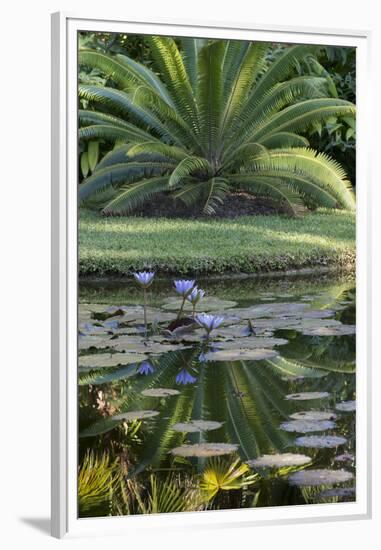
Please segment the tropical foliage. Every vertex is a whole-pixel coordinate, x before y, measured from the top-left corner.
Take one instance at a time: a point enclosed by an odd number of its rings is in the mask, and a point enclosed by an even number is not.
[[[355,108],[351,102],[338,98],[333,81],[315,58],[316,47],[301,45],[288,47],[272,60],[268,58],[268,47],[265,43],[194,39],[183,39],[180,46],[174,39],[153,36],[146,39],[158,73],[120,53],[113,55],[89,48],[79,50],[80,66],[100,71],[112,86],[87,83],[79,84],[79,95],[83,108],[79,110],[79,136],[84,154],[89,153],[84,144],[88,142],[109,142],[115,146],[94,168],[91,174],[84,159],[86,179],[80,185],[79,196],[83,204],[98,194],[104,214],[120,214],[129,212],[158,193],[170,193],[173,198],[211,215],[230,191],[243,191],[257,195],[271,197],[292,214],[299,214],[305,205],[354,209],[353,189],[342,167],[325,153],[311,149],[305,134],[332,118],[354,120]],[[301,66],[305,66],[306,74],[297,74]]]

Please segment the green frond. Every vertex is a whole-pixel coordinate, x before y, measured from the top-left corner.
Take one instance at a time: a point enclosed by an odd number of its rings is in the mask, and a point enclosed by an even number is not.
[[[268,197],[280,203],[285,207],[292,216],[299,216],[305,212],[305,208],[300,195],[292,185],[287,185],[287,182],[278,177],[267,177],[263,175],[256,175],[255,173],[251,175],[247,174],[243,174],[239,176],[235,176],[230,178],[237,185],[239,189],[244,190],[254,195]]]
[[[195,38],[183,37],[181,41],[183,52],[183,61],[188,75],[189,81],[194,92],[195,92],[197,84],[198,72],[198,58],[200,50],[204,47],[207,42],[207,39],[199,39]]]
[[[154,114],[157,118],[167,129],[168,135],[171,137],[172,141],[178,145],[185,147],[191,143],[196,150],[199,146],[198,141],[193,133],[192,129],[188,124],[178,113],[176,109],[170,106],[160,98],[156,96],[146,87],[141,86],[136,89],[132,97],[134,104],[138,105]]]
[[[258,143],[246,143],[235,149],[231,154],[226,156],[222,165],[223,170],[231,169],[231,167],[239,166],[240,164],[253,159],[260,154],[266,154],[267,152],[265,145]]]
[[[182,180],[190,176],[196,176],[201,179],[206,180],[212,175],[212,168],[209,162],[204,158],[200,157],[188,156],[179,163],[174,170],[171,175],[169,182],[169,188],[173,188],[177,186]]]
[[[198,138],[201,144],[202,151],[211,163],[216,155],[216,150],[219,143],[219,130],[221,122],[222,108],[222,94],[223,90],[222,65],[225,49],[223,41],[216,41],[204,47],[199,54],[197,91],[196,95],[199,112],[199,131]]]
[[[88,451],[85,456],[79,468],[78,475],[78,499],[79,513],[81,517],[87,516],[96,515],[96,510],[101,508],[111,500],[113,490],[117,485],[121,478],[121,474],[117,463],[112,461],[107,453],[100,456],[95,455],[94,451]]]
[[[122,91],[106,87],[86,85],[78,86],[79,96],[93,103],[97,103],[109,109],[114,110],[120,114],[130,118],[144,129],[151,128],[157,131],[160,136],[166,139],[173,139],[165,124],[162,123],[145,105],[139,104],[134,101],[134,95],[129,95]]]
[[[273,63],[272,63],[256,85],[251,95],[251,99],[255,102],[259,101],[269,89],[278,83],[288,78],[294,69],[299,66],[302,61],[316,49],[316,47],[312,45],[296,45],[286,49]]]
[[[167,173],[173,169],[174,165],[162,162],[127,162],[127,159],[125,163],[112,165],[98,170],[84,181],[79,187],[79,200],[84,201],[92,195],[104,190],[109,187],[119,187],[123,184],[133,183],[144,178],[149,178]]]
[[[220,138],[222,138],[232,122],[240,111],[259,73],[263,69],[264,61],[264,55],[267,48],[267,44],[262,42],[251,42],[245,52],[245,54],[240,64],[234,72],[234,78],[229,82],[229,74],[224,82],[224,86],[228,87],[230,90],[223,113],[220,128]]]
[[[98,138],[115,143],[116,141],[138,143],[143,140],[152,139],[151,135],[140,130],[136,127],[132,125],[128,128],[117,126],[97,124],[93,126],[87,126],[79,129],[78,136],[79,140],[87,141]]]
[[[115,126],[127,129],[132,128],[132,125],[127,122],[123,119],[119,117],[106,113],[95,111],[79,109],[78,114],[78,118],[80,126],[85,126],[98,124]]]
[[[229,136],[234,137],[241,143],[247,139],[257,129],[262,127],[272,115],[282,111],[286,107],[292,105],[306,99],[321,98],[327,97],[327,84],[324,78],[313,76],[303,76],[293,78],[288,81],[276,84],[264,94],[260,101],[249,100],[242,109],[231,129]]]
[[[144,66],[123,55],[119,54],[114,57],[98,51],[89,49],[79,49],[78,54],[78,64],[98,69],[111,79],[121,88],[127,90],[132,90],[138,85],[144,85],[148,86],[164,100],[171,104],[171,100],[169,95],[159,78],[151,70]]]
[[[102,211],[103,214],[107,215],[124,214],[129,212],[150,198],[155,194],[164,191],[168,189],[168,176],[164,177],[157,177],[146,179],[130,184],[121,190],[120,194],[106,205]]]
[[[98,164],[96,168],[96,171],[100,170],[104,168],[118,164],[124,164],[126,161],[128,152],[132,146],[131,144],[125,144],[115,148],[104,156]]]
[[[307,138],[291,132],[278,132],[265,137],[259,142],[264,146],[269,149],[283,148],[300,147],[309,147],[309,142]]]
[[[176,473],[172,473],[165,479],[159,479],[156,475],[151,474],[147,491],[147,497],[145,498],[135,491],[135,496],[137,499],[139,512],[143,514],[171,513],[180,512],[193,511],[201,509],[203,502],[198,488],[180,478]]]
[[[347,179],[345,171],[339,164],[324,153],[318,153],[312,149],[302,148],[292,148],[286,149],[270,150],[268,155],[256,158],[247,170],[263,174],[275,173],[279,177],[284,178],[288,173],[288,179],[292,179],[293,175],[307,179],[328,193],[336,199],[336,206],[353,210],[355,209],[355,200],[351,184]]]
[[[215,210],[218,205],[223,203],[225,197],[229,191],[229,183],[226,178],[214,177],[207,182],[203,184],[203,213],[210,215],[215,213]]]
[[[154,59],[175,105],[182,118],[188,122],[194,131],[197,127],[198,123],[197,116],[197,108],[193,92],[185,66],[183,59],[174,39],[166,37],[149,35],[146,40],[149,42]]]
[[[305,131],[315,123],[324,121],[328,118],[334,116],[346,116],[355,114],[355,107],[352,103],[342,100],[331,98],[322,98],[320,99],[313,99],[302,101],[294,105],[288,107],[268,118],[261,126],[256,128],[251,135],[251,139],[258,140],[266,136],[284,131],[297,133]]]
[[[157,142],[149,141],[147,142],[140,143],[131,147],[128,152],[128,157],[131,159],[142,154],[143,153],[148,155],[159,155],[168,160],[179,162],[190,155],[186,151],[178,147]]]

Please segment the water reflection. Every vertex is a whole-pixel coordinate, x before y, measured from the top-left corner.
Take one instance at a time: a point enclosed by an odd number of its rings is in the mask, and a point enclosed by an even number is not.
[[[124,467],[123,497],[91,509],[91,515],[142,513],[139,503],[156,483],[162,488],[168,484],[187,495],[189,507],[180,509],[235,508],[354,500],[355,446],[355,293],[353,280],[322,278],[318,279],[262,280],[242,279],[199,282],[210,299],[209,312],[225,317],[225,323],[213,331],[213,337],[207,341],[201,328],[175,336],[167,329],[174,315],[172,281],[163,281],[152,289],[148,317],[153,330],[147,343],[142,336],[142,313],[139,307],[140,293],[130,284],[82,285],[80,289],[79,426],[79,453],[81,462],[92,452],[106,452]],[[233,471],[240,481],[221,488]],[[292,456],[305,457],[304,461],[292,464]]]

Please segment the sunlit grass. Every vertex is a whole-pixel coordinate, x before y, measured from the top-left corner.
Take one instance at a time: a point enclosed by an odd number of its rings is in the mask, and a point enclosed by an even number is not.
[[[166,273],[220,273],[228,271],[252,273],[262,271],[282,270],[318,266],[354,266],[355,250],[355,216],[352,212],[319,210],[300,218],[290,218],[278,216],[250,216],[233,219],[190,220],[157,218],[151,219],[136,217],[105,218],[88,211],[81,211],[79,227],[79,264],[81,275],[129,274],[136,269],[150,268]]]

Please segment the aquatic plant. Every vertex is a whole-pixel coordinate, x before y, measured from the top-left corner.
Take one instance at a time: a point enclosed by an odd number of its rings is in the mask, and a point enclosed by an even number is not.
[[[179,312],[176,318],[180,318],[182,314],[184,306],[186,300],[190,295],[195,284],[195,280],[175,280],[174,283],[174,287],[177,293],[183,298]]]
[[[106,452],[99,456],[93,451],[88,451],[85,455],[79,468],[78,475],[78,499],[79,513],[81,517],[96,515],[96,510],[104,508],[110,501],[113,489],[117,484],[121,477],[121,473],[118,463],[110,458],[110,455]]]
[[[245,464],[240,463],[239,459],[232,462],[226,460],[219,457],[214,457],[209,460],[201,476],[200,487],[207,501],[213,500],[220,491],[228,491],[241,489],[258,481],[260,475],[256,474],[247,475],[251,469]]]
[[[195,319],[198,324],[203,328],[204,328],[207,334],[207,337],[209,337],[210,333],[224,322],[224,317],[220,316],[217,316],[209,314],[201,313],[203,314],[198,314]]]
[[[199,510],[203,508],[204,501],[199,489],[189,477],[181,478],[177,473],[171,473],[168,477],[162,480],[156,475],[151,473],[146,491],[142,491],[142,488],[134,484],[134,494],[137,504],[137,513],[145,514],[164,513],[182,512]]]
[[[205,293],[202,289],[198,289],[197,285],[196,287],[193,288],[191,293],[187,296],[187,300],[192,304],[192,316],[194,319],[195,315],[195,310],[198,303],[204,297]]]
[[[144,302],[144,318],[145,332],[146,338],[148,334],[147,319],[147,288],[152,284],[155,274],[156,273],[144,271],[142,272],[138,272],[134,273],[134,277],[136,282],[141,286],[143,290]]]

